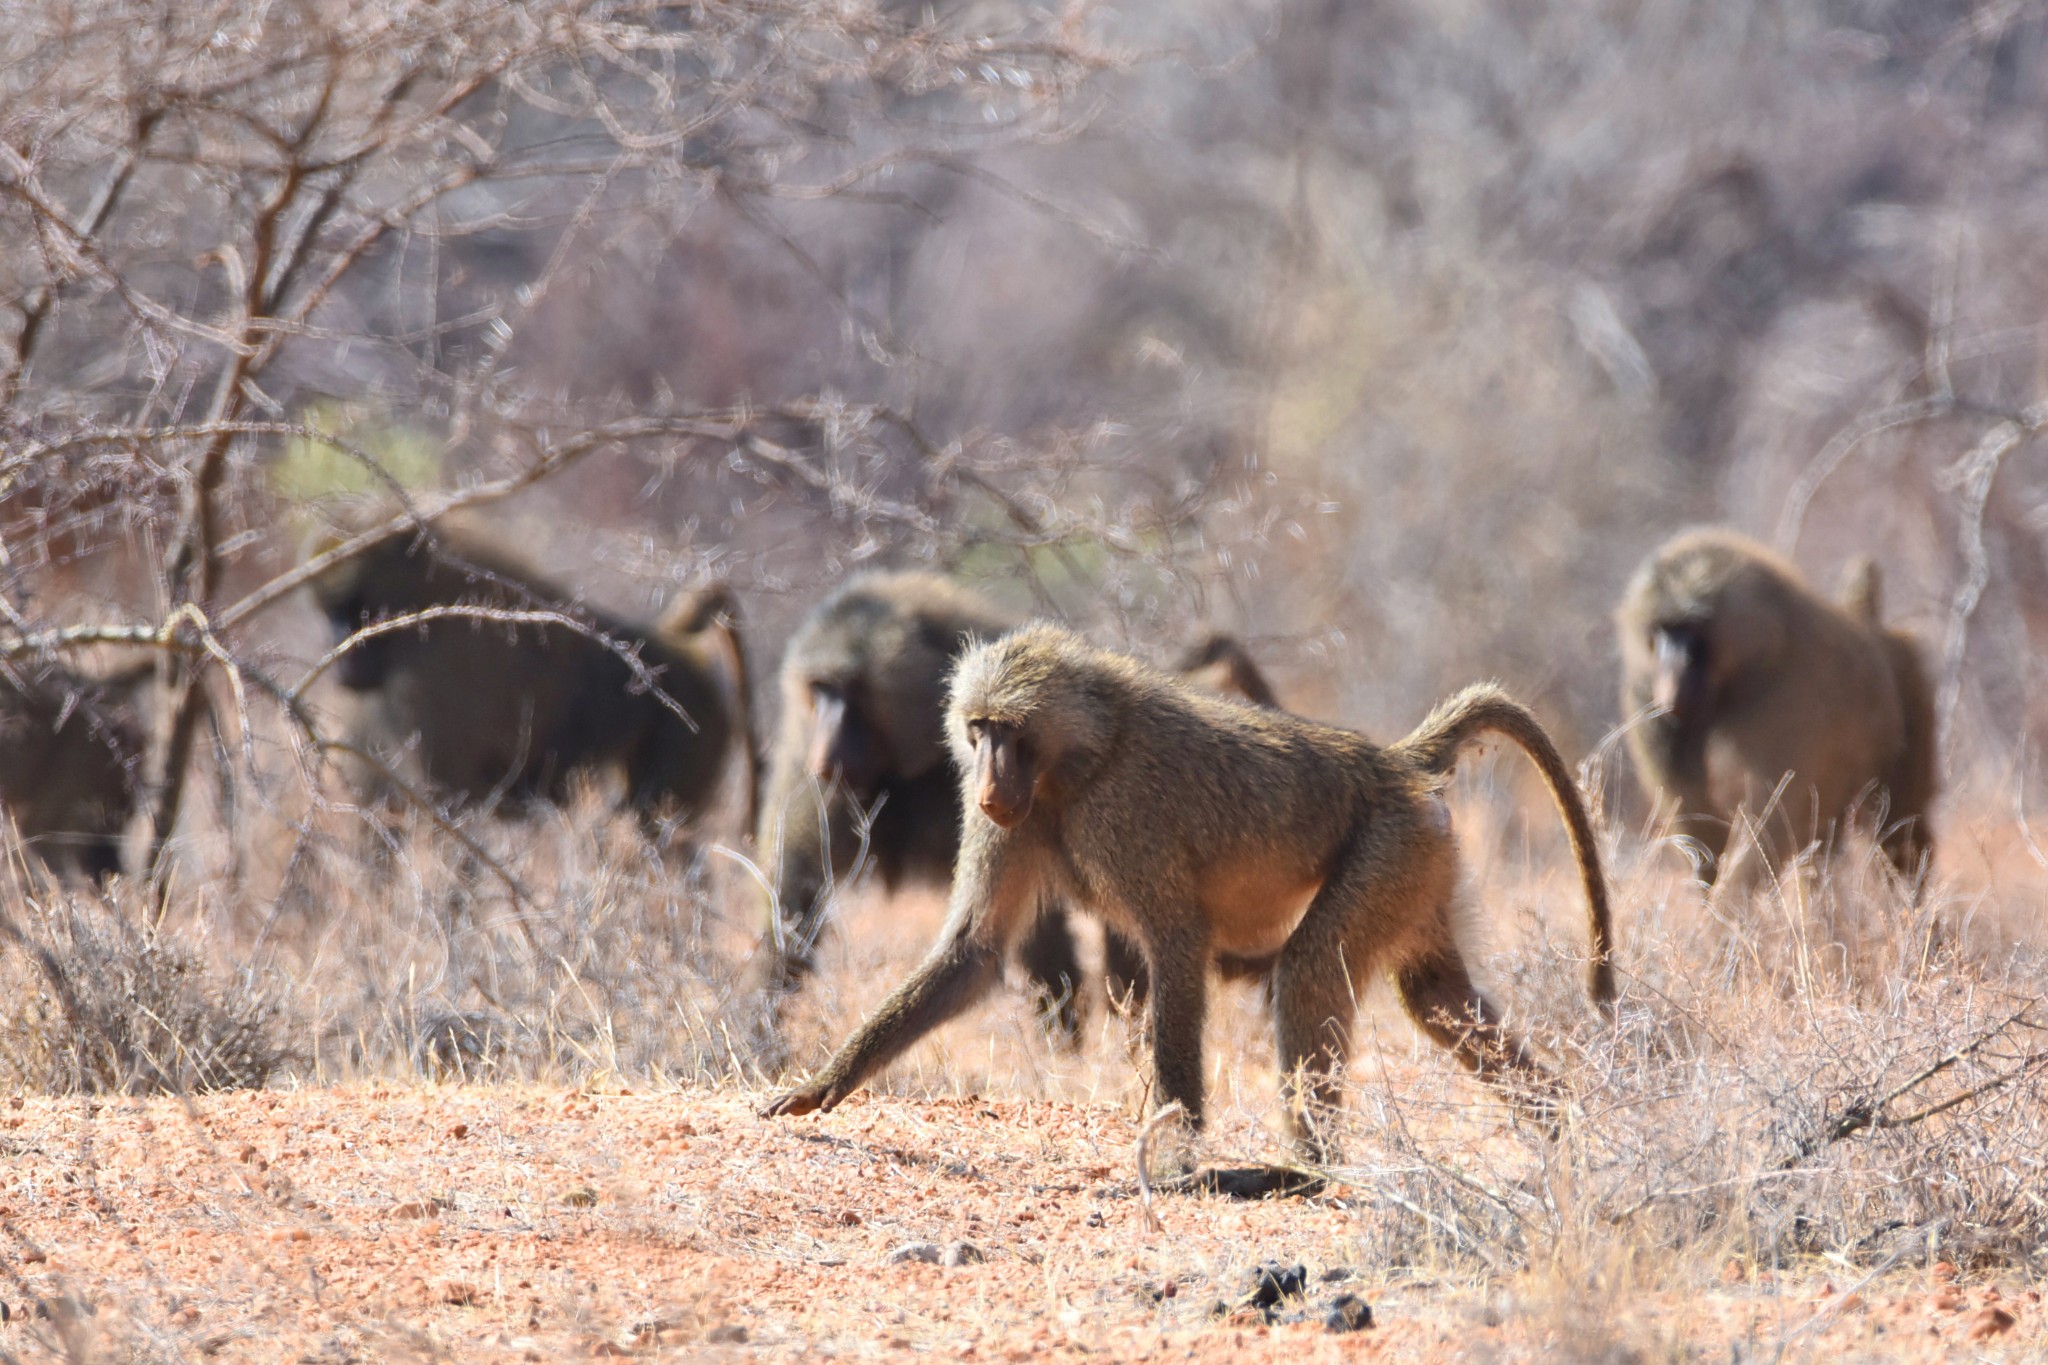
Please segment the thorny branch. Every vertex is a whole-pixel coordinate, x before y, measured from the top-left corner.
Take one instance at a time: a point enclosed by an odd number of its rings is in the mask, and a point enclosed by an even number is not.
[[[2031,1002],[1929,1064],[1881,1094],[1867,1094],[1851,1099],[1833,1122],[1820,1132],[1801,1139],[1778,1166],[1780,1170],[1790,1169],[1827,1146],[1862,1132],[1907,1128],[1971,1102],[2048,1067],[2048,1048],[2023,1054],[2007,1068],[1970,1087],[1907,1113],[1887,1113],[1889,1105],[1978,1053],[2016,1026],[2041,1033],[2044,1026],[2028,1017],[2040,1002]]]

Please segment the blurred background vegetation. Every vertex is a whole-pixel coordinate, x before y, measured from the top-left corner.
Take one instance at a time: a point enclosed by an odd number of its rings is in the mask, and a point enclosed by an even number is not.
[[[340,892],[308,860],[361,855],[316,735],[329,694],[290,689],[328,644],[293,572],[331,506],[364,495],[430,518],[460,503],[590,604],[644,618],[680,586],[723,577],[742,600],[764,732],[781,639],[820,593],[859,565],[935,565],[1156,658],[1207,626],[1243,633],[1295,708],[1391,737],[1455,685],[1497,677],[1553,723],[1570,754],[1611,753],[1618,712],[1611,613],[1631,565],[1680,525],[1726,520],[1779,546],[1825,584],[1858,552],[1885,568],[1888,614],[1927,643],[1941,686],[1948,795],[1936,828],[1974,821],[1990,868],[2044,871],[2024,814],[2043,799],[2033,737],[2048,719],[2048,478],[2041,463],[2048,258],[2048,8],[2021,0],[1717,0],[1068,4],[602,0],[0,1],[0,605],[10,660],[160,658],[134,862],[172,892],[160,902],[263,946]],[[424,923],[477,892],[475,850],[453,849],[448,881],[396,879]],[[381,1019],[419,1041],[423,991],[380,965]],[[437,962],[446,1022],[489,993],[453,948]],[[682,926],[697,910],[647,866],[612,868]]]

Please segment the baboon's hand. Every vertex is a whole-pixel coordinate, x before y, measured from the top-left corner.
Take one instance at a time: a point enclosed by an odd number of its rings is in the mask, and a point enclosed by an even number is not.
[[[843,1097],[834,1087],[821,1082],[814,1083],[785,1093],[770,1102],[759,1111],[761,1117],[793,1117],[815,1112],[830,1111]]]

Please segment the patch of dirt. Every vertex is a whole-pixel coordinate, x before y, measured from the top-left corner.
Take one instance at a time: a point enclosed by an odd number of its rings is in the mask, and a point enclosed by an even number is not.
[[[1589,1284],[1562,1290],[1534,1275],[1483,1286],[1348,1262],[1357,1202],[1341,1185],[1315,1197],[1248,1204],[1202,1194],[1160,1194],[1149,1232],[1132,1183],[1133,1126],[1120,1108],[1062,1102],[857,1096],[825,1119],[766,1122],[734,1091],[609,1094],[515,1087],[361,1086],[153,1101],[15,1100],[0,1109],[3,1350],[19,1357],[287,1361],[936,1356],[969,1359],[1425,1359],[1771,1355],[1932,1360],[1970,1349],[1993,1359],[2040,1358],[2048,1349],[2038,1285],[1914,1266],[1863,1283],[1822,1262],[1809,1274],[1702,1270],[1703,1292],[1641,1294]],[[1303,1265],[1306,1296],[1262,1305],[1251,1292],[1260,1261]],[[1370,1306],[1372,1325],[1338,1333],[1329,1322],[1360,1320],[1343,1296]]]

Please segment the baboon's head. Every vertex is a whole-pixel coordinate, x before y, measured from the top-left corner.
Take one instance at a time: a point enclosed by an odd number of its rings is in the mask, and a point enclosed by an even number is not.
[[[1036,622],[995,641],[975,646],[963,656],[953,676],[948,735],[970,799],[989,820],[1006,830],[1023,822],[1049,793],[1056,792],[1074,772],[1078,762],[1099,749],[1109,729],[1109,711],[1095,681],[1107,658],[1064,628]]]
[[[406,547],[388,537],[352,557],[338,562],[308,581],[308,589],[327,624],[330,645],[338,645],[357,632],[394,613],[393,596],[411,597],[398,591],[407,577],[424,578],[425,550],[421,548],[419,566],[408,569]],[[352,691],[372,691],[382,685],[389,670],[394,637],[385,634],[358,641],[337,659],[333,672],[338,683]],[[327,534],[309,546],[309,559],[333,550],[346,542],[344,535]],[[395,611],[410,609],[400,604]]]
[[[809,618],[792,641],[784,673],[785,703],[792,715],[809,718],[804,738],[805,770],[820,780],[836,779],[863,802],[872,802],[888,782],[919,778],[945,763],[943,723],[946,678],[965,641],[961,621],[979,619],[983,609],[972,598],[933,574],[880,572],[853,579]]]

